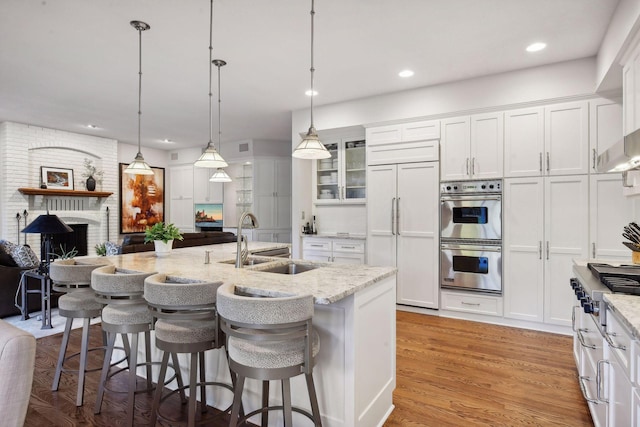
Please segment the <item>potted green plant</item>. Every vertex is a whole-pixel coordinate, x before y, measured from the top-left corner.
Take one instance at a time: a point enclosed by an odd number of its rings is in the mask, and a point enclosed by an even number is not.
[[[145,243],[154,242],[156,255],[159,256],[164,256],[168,255],[172,248],[173,242],[175,240],[183,240],[183,237],[178,228],[174,224],[170,223],[158,222],[151,227],[147,227],[145,231]]]

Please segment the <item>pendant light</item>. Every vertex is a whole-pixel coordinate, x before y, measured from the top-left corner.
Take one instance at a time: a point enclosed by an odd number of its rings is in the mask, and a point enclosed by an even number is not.
[[[145,161],[141,152],[141,136],[140,138],[141,130],[141,96],[142,74],[142,32],[150,29],[149,25],[140,21],[131,21],[130,23],[139,33],[139,91],[138,96],[139,100],[138,109],[138,152],[133,162],[128,165],[128,167],[123,171],[128,174],[143,175],[153,175],[154,173],[150,167]]]
[[[216,59],[211,62],[218,68],[218,146],[221,147],[221,92],[220,75],[220,71],[221,67],[226,65],[225,61],[220,59]],[[232,181],[229,175],[219,166],[215,172],[208,181],[215,182],[230,182]]]
[[[311,87],[310,91],[311,95],[310,112],[310,126],[306,135],[298,145],[292,154],[292,157],[303,159],[319,159],[330,158],[331,154],[322,143],[319,138],[313,123],[313,106],[314,88],[313,84],[314,80],[314,19],[315,12],[314,7],[314,0],[312,0],[311,5],[311,65],[310,69],[311,81]]]
[[[209,57],[209,141],[205,150],[199,158],[193,165],[197,167],[210,168],[223,168],[229,166],[223,158],[216,150],[215,146],[212,140],[212,89],[211,91],[212,83],[212,40],[213,18],[213,0],[211,0],[210,15],[210,34]]]

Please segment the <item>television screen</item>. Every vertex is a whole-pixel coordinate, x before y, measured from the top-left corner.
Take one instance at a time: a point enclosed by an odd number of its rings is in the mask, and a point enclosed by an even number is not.
[[[223,204],[195,204],[195,226],[203,228],[219,228],[223,227]]]

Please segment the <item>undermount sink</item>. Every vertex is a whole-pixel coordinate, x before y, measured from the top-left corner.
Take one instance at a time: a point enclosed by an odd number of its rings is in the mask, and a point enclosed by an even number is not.
[[[266,259],[262,259],[248,258],[243,264],[243,265],[248,266],[260,264],[272,261],[273,260]],[[237,260],[233,259],[230,259],[232,260],[219,261],[219,263],[230,264],[235,264]]]
[[[318,268],[318,266],[311,265],[305,264],[299,264],[291,262],[286,264],[281,264],[269,267],[263,269],[255,270],[254,271],[274,273],[281,274],[286,274],[290,275],[297,274],[312,270]]]

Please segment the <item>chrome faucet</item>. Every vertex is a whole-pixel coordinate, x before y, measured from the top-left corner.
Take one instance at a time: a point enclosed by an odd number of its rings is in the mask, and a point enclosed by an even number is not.
[[[237,234],[237,253],[235,267],[238,268],[242,268],[246,262],[248,257],[248,245],[246,237],[242,235],[242,230],[243,224],[246,218],[249,217],[250,221],[247,228],[258,228],[259,224],[257,219],[253,213],[249,212],[243,212],[240,218],[238,223]],[[244,240],[244,249],[242,244]]]

